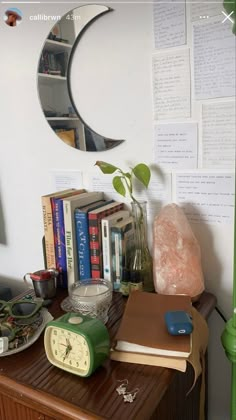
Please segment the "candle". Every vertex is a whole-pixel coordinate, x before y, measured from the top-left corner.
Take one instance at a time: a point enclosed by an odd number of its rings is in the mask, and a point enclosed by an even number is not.
[[[89,285],[82,285],[72,294],[75,295],[76,295],[84,297],[90,297],[90,299],[96,301],[98,298],[99,297],[101,298],[103,294],[109,290],[107,286],[103,285],[95,284],[91,284]]]
[[[108,319],[108,311],[111,303],[112,297],[112,285],[109,281],[101,279],[92,279],[75,283],[71,290],[70,298],[73,305],[73,309],[85,315],[89,315],[101,319],[105,324]]]

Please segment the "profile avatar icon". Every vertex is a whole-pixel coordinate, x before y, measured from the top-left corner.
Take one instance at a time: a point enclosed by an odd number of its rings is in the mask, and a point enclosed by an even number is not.
[[[11,9],[7,9],[7,10],[5,13],[5,18],[4,16],[5,23],[9,26],[17,26],[20,22],[21,24],[22,16],[22,12],[17,8],[9,8]]]

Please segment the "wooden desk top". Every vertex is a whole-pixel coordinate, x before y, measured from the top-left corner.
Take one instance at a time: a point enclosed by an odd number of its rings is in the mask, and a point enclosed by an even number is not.
[[[25,404],[40,410],[45,414],[58,420],[77,419],[86,420],[105,419],[120,420],[126,419],[145,420],[151,417],[176,374],[174,370],[158,367],[116,362],[109,359],[89,378],[81,378],[61,370],[51,365],[46,357],[43,342],[43,333],[40,337],[31,347],[15,355],[0,358],[0,394],[10,395],[17,400],[23,399]],[[126,300],[118,293],[114,293],[112,305],[109,312],[109,320],[106,325],[109,331],[112,340],[116,334],[123,312]],[[140,390],[134,402],[125,404],[116,391],[122,379],[127,379],[129,383],[129,389],[139,388]],[[206,319],[213,309],[216,303],[214,295],[204,292],[199,301],[194,305]],[[60,307],[60,303],[67,294],[65,290],[58,290],[57,295],[49,309],[55,319],[63,313]]]

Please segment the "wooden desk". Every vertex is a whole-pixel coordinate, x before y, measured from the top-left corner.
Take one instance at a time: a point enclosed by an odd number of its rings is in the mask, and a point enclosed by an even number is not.
[[[108,419],[115,420],[199,420],[199,393],[200,377],[192,393],[185,397],[193,381],[193,370],[189,365],[186,373],[178,372],[170,369],[148,366],[116,362],[108,359],[90,378],[81,378],[61,370],[51,365],[44,354],[43,334],[31,347],[15,355],[0,358],[0,420],[67,420],[71,419],[82,420]],[[109,320],[107,325],[112,340],[116,332],[124,309],[125,299],[118,293],[114,293],[113,303],[109,313]],[[129,382],[129,387],[133,389],[137,387],[141,390],[133,403],[124,403],[122,398],[117,394],[116,389],[119,384],[118,380],[122,380],[126,378]],[[206,319],[215,306],[216,301],[214,296],[208,293],[204,293],[196,306]],[[55,318],[63,314],[59,304],[66,295],[65,291],[59,290],[49,310]]]

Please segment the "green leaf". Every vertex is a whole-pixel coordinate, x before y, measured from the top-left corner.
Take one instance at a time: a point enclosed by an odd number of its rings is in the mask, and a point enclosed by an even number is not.
[[[133,168],[133,172],[136,177],[146,188],[148,187],[151,176],[151,174],[150,170],[146,164],[140,163]]]
[[[131,180],[131,174],[128,172],[124,173],[125,176]]]
[[[120,168],[115,167],[115,166],[103,161],[96,161],[95,166],[98,166],[103,173],[106,174],[111,174],[115,172],[115,171],[119,169]]]
[[[117,192],[123,196],[126,196],[126,190],[123,183],[122,178],[121,176],[115,176],[113,179],[112,183],[114,188]]]

